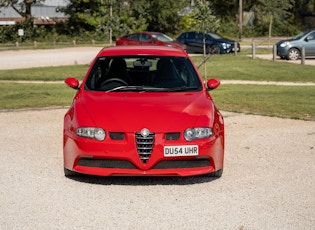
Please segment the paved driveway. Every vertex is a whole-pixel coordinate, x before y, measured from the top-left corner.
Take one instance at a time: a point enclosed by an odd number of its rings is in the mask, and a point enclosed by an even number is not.
[[[89,64],[101,49],[101,47],[73,47],[75,48],[51,49],[27,50],[4,51],[0,51],[0,69],[9,69],[26,68],[33,67],[56,66],[64,65],[83,64]]]
[[[315,122],[311,122],[231,113],[224,113],[226,128],[226,143],[224,175],[218,180],[202,177],[189,177],[185,178],[171,177],[156,177],[152,178],[142,177],[84,177],[73,180],[65,178],[63,174],[62,139],[62,122],[65,109],[49,109],[11,112],[0,112],[0,138],[1,142],[0,155],[0,229],[16,229],[20,230],[39,229],[131,229],[203,229],[254,230],[294,229],[313,230],[315,225]]]
[[[0,229],[137,229],[233,229],[237,230],[284,229],[294,229],[313,230],[315,225],[315,122],[230,113],[224,112],[226,128],[226,144],[224,172],[222,178],[216,180],[202,177],[173,178],[114,177],[110,178],[94,177],[83,177],[75,180],[65,178],[63,174],[62,141],[62,125],[65,109],[44,109],[42,110],[22,110],[11,112],[0,112],[0,157]],[[79,54],[75,49],[47,51],[39,51],[39,55],[30,50],[22,55],[19,51],[10,51],[0,52],[0,68],[24,68],[31,63],[36,66],[63,64],[88,64],[100,48],[82,48]],[[62,61],[57,63],[52,60],[60,61],[65,54],[70,63]],[[2,55],[10,53],[16,58],[9,58],[10,55]],[[26,60],[32,57],[30,62]]]
[[[26,68],[33,67],[56,66],[64,65],[83,64],[89,64],[100,50],[103,47],[72,47],[74,48],[52,49],[26,50],[4,51],[0,51],[0,69],[9,69]],[[270,60],[272,60],[272,54],[264,54],[262,55],[256,55],[256,58],[260,58]],[[315,58],[307,58],[305,63],[309,65],[315,65]],[[300,64],[302,61],[289,61],[277,59],[279,61]]]

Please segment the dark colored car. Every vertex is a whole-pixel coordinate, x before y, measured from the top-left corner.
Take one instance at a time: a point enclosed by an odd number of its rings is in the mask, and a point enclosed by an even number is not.
[[[211,32],[209,32],[205,34],[206,50],[207,53],[215,54],[219,54],[230,53],[235,51],[235,42],[236,41],[227,39],[218,34]],[[177,39],[177,41],[186,45],[188,54],[189,53],[203,53],[203,33],[199,32],[183,32]],[[240,45],[241,44],[237,43],[237,50],[239,53],[240,49]]]
[[[178,42],[173,39],[165,34],[157,32],[136,32],[138,33],[134,33],[126,35],[120,38],[116,41],[116,45],[118,46],[123,45],[154,45],[171,47],[178,48],[184,50],[186,50],[186,46],[181,43]]]
[[[313,29],[302,32],[293,38],[291,39],[279,41],[276,45],[277,49],[277,56],[280,56],[281,59],[296,60],[300,58],[301,56],[302,47],[305,47],[305,56],[315,56],[315,30]]]

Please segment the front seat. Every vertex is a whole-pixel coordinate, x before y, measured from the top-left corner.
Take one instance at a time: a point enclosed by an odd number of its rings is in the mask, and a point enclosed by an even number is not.
[[[110,65],[110,68],[107,77],[107,81],[111,79],[120,79],[127,83],[128,86],[131,83],[130,78],[130,77],[127,72],[127,66],[125,60],[122,58],[116,58],[114,59],[113,59]]]
[[[178,73],[173,63],[167,58],[161,58],[157,63],[157,68],[155,76],[153,82],[153,86],[157,87],[170,88],[178,87],[186,85],[185,84],[185,82],[181,78]]]

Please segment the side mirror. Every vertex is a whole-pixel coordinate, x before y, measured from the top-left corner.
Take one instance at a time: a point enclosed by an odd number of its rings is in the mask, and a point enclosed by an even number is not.
[[[65,81],[66,85],[74,89],[79,89],[79,81],[75,78],[69,78],[65,79]]]
[[[207,81],[207,88],[208,90],[212,90],[218,88],[220,85],[220,81],[218,79],[214,78],[210,79]]]

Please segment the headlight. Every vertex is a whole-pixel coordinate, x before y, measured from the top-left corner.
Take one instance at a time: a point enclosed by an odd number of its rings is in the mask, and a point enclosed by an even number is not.
[[[86,127],[81,127],[77,129],[76,132],[77,135],[83,137],[95,139],[101,141],[105,139],[106,134],[104,130],[100,128]]]
[[[223,49],[227,49],[227,44],[226,43],[222,43]]]
[[[289,45],[289,42],[284,42],[280,44],[280,47],[285,47]]]
[[[186,130],[185,129],[184,136],[187,141],[191,141],[197,139],[207,138],[213,135],[212,129],[210,128],[190,128]]]

